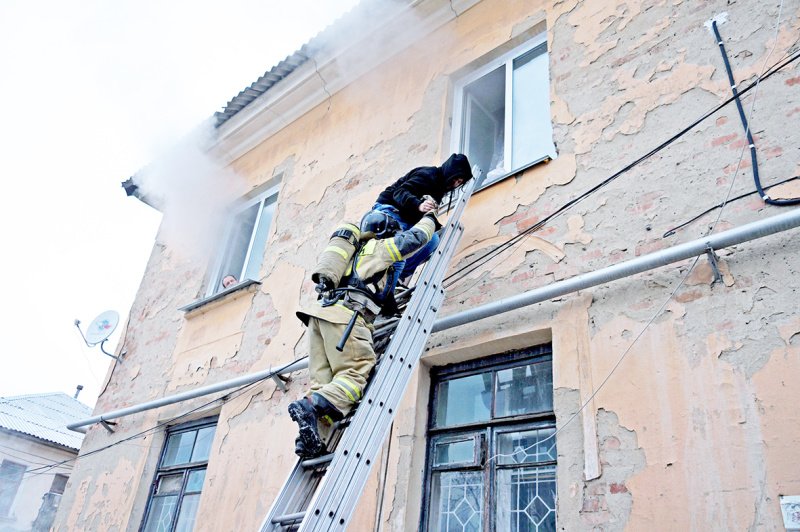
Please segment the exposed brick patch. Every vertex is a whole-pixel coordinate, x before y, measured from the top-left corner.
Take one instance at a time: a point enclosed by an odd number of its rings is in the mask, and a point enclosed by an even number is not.
[[[611,483],[609,487],[610,493],[613,494],[626,493],[629,491],[628,490],[624,483]]]
[[[731,134],[727,135],[714,139],[711,143],[712,147],[716,147],[721,145],[726,144],[734,140],[738,137],[738,134]]]
[[[790,78],[785,81],[785,84],[789,86],[793,86],[797,84],[800,84],[800,75],[796,77]]]
[[[728,122],[728,118],[726,116],[722,116],[722,117],[717,118],[716,123],[717,126],[721,126],[727,123]]]

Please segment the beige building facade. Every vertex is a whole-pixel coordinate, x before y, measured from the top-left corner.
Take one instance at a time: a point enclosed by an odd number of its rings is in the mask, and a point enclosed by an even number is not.
[[[234,99],[218,117],[209,153],[225,161],[224,182],[183,194],[213,194],[216,186],[235,187],[229,225],[219,223],[215,250],[199,258],[182,252],[171,231],[184,213],[170,209],[171,197],[148,196],[165,217],[118,350],[125,350],[124,362],[111,368],[94,414],[112,411],[291,362],[306,355],[305,330],[294,311],[315,297],[309,274],[333,227],[343,220],[359,221],[383,188],[415,166],[438,165],[454,152],[465,152],[484,170],[485,184],[470,200],[441,315],[446,316],[793,209],[766,204],[754,191],[751,153],[734,102],[689,126],[732,96],[712,22],[716,20],[740,91],[798,51],[800,7],[796,2],[578,0],[422,0],[413,2],[365,2]],[[783,530],[793,496],[800,495],[800,411],[797,407],[800,355],[798,232],[792,230],[717,251],[719,279],[707,255],[436,333],[430,338],[360,502],[349,530]],[[55,530],[257,530],[294,463],[294,427],[285,407],[306,392],[308,372],[298,371],[285,386],[271,380],[122,417],[110,429],[92,424],[82,446],[77,460],[56,518]],[[800,173],[800,69],[791,61],[743,95],[764,187]],[[636,161],[628,170],[485,263],[475,261]],[[770,198],[800,197],[800,179],[769,188]],[[667,231],[727,200],[726,204],[665,237]],[[243,282],[223,290],[219,281],[230,272]],[[674,142],[638,162],[674,135]]]

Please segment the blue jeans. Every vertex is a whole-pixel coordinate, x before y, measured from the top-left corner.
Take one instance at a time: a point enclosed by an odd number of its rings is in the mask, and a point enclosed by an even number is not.
[[[394,263],[394,275],[390,285],[393,290],[398,280],[411,278],[417,267],[429,259],[438,246],[440,239],[438,233],[434,233],[432,237],[426,245],[421,248],[411,256],[403,260]],[[404,231],[414,226],[403,220],[397,208],[393,206],[377,203],[373,205],[372,210],[384,212],[396,220]]]

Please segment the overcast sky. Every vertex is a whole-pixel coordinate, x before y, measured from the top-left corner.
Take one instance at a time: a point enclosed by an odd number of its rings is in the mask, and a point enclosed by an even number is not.
[[[3,122],[0,134],[1,219],[3,252],[2,328],[0,338],[0,396],[62,391],[73,395],[77,384],[85,386],[79,399],[93,406],[111,359],[84,344],[73,322],[80,318],[83,331],[100,312],[112,309],[120,313],[120,325],[104,347],[113,352],[137,290],[160,222],[160,214],[134,198],[127,198],[119,184],[216,111],[240,91],[358,2],[354,0],[190,0],[46,1],[2,0],[0,6],[0,100]]]

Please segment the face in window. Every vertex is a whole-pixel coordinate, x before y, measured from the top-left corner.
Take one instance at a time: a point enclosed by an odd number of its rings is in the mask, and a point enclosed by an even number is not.
[[[226,289],[238,283],[237,278],[232,275],[226,275],[222,280],[221,284],[224,289]]]

